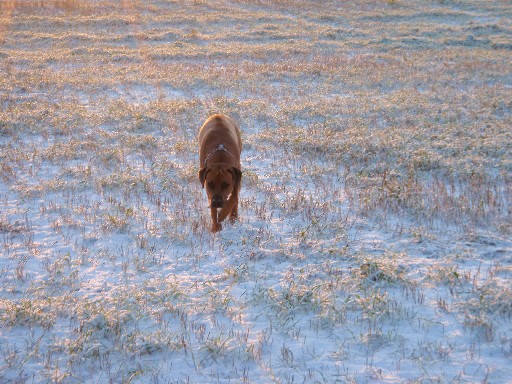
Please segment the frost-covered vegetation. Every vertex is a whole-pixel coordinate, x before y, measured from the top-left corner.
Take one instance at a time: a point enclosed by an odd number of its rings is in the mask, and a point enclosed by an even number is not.
[[[362,1],[244,0],[165,1],[8,0],[0,2],[0,383],[62,382],[237,383],[441,383],[508,382],[512,355],[512,5],[505,1],[366,0]],[[198,180],[197,131],[204,120],[213,112],[227,113],[239,121],[243,134],[243,180],[239,221],[214,236],[209,231],[209,210]]]

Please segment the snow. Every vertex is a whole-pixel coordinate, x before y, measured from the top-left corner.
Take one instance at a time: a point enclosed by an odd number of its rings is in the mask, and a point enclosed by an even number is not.
[[[367,0],[353,3],[216,1],[186,2],[45,1],[0,5],[0,357],[0,383],[58,382],[285,383],[510,382],[512,339],[511,140],[512,63],[506,42],[512,34],[512,7],[502,2],[435,3]],[[205,193],[199,184],[196,133],[208,114],[224,112],[239,120],[243,136],[243,182],[238,220],[212,235]]]

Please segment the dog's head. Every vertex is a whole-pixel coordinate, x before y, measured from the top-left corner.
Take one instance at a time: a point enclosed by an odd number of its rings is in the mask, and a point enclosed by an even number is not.
[[[204,167],[199,172],[199,178],[202,185],[206,190],[210,206],[214,208],[222,208],[224,204],[232,193],[238,193],[238,190],[242,174],[240,170],[234,167],[229,168],[223,167]]]

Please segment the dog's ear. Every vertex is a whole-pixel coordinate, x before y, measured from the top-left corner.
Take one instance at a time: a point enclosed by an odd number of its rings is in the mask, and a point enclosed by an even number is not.
[[[241,181],[242,175],[242,174],[241,170],[235,167],[234,167],[230,169],[231,174],[232,172],[234,183],[234,189],[238,190],[238,187]]]
[[[206,177],[207,174],[209,169],[205,167],[202,167],[198,173],[199,179],[203,188],[205,183]]]

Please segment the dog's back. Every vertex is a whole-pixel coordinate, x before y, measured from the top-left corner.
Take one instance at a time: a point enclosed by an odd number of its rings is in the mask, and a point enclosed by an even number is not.
[[[239,167],[240,165],[240,155],[242,148],[242,144],[240,131],[235,121],[231,118],[225,115],[220,114],[216,114],[209,117],[205,122],[201,128],[198,136],[200,148],[200,161],[202,166],[209,152],[222,144],[226,149],[229,152],[234,155],[237,161]]]

